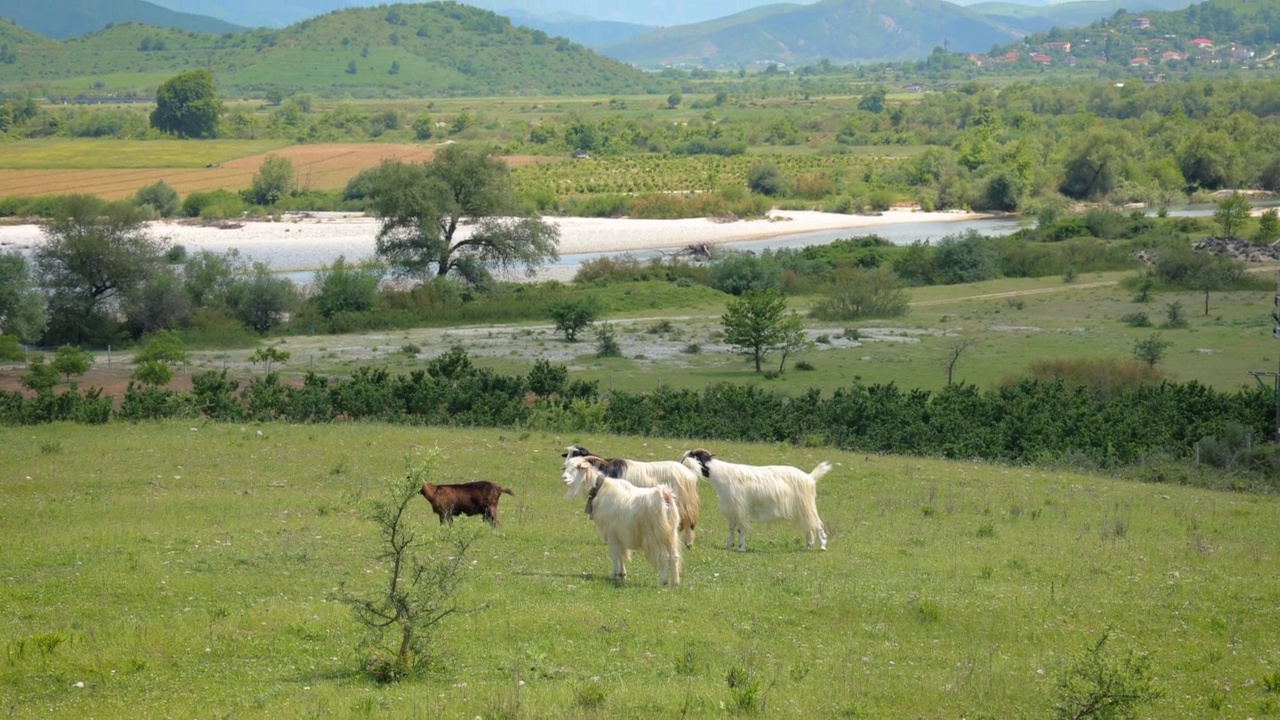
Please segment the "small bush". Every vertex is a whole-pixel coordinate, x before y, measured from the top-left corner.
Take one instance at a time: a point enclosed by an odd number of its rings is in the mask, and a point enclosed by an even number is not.
[[[811,371],[815,370],[815,366],[808,361],[802,361],[797,362],[794,367],[798,371]]]
[[[1130,327],[1150,327],[1152,323],[1146,312],[1136,312],[1127,314],[1121,316],[1120,320]]]
[[[621,347],[617,341],[615,332],[610,322],[605,322],[595,331],[596,339],[596,347],[598,357],[622,357],[622,352]]]

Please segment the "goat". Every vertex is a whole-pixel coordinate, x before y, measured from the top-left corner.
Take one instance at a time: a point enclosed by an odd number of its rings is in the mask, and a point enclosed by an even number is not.
[[[661,485],[668,487],[675,493],[680,516],[680,533],[686,548],[692,548],[700,512],[700,500],[697,484],[697,474],[677,461],[662,461],[650,462],[621,459],[606,459],[598,457],[580,445],[570,445],[563,454],[566,469],[575,458],[589,457],[597,470],[610,477],[624,480],[638,487],[654,487]]]
[[[714,488],[719,508],[729,522],[729,536],[726,548],[733,548],[737,532],[739,552],[746,551],[745,535],[751,528],[751,521],[789,520],[799,530],[805,533],[807,547],[812,547],[816,537],[821,550],[826,550],[826,534],[816,507],[816,482],[832,468],[828,462],[822,462],[809,473],[790,466],[758,466],[730,463],[721,460],[705,449],[695,449],[684,453],[682,461],[687,467],[700,473]]]
[[[620,580],[626,578],[626,566],[632,550],[640,550],[659,573],[660,584],[679,585],[681,559],[678,535],[680,517],[673,492],[664,486],[641,488],[599,472],[588,457],[571,459],[563,471],[562,482],[567,488],[566,499],[587,495],[586,511],[601,538],[608,546],[612,561],[611,579]]]
[[[447,523],[451,526],[455,515],[482,515],[484,520],[494,526],[498,526],[497,508],[500,497],[503,493],[514,496],[512,490],[487,481],[475,481],[466,483],[447,485],[434,485],[425,481],[420,492],[428,501],[439,518],[441,524]]]

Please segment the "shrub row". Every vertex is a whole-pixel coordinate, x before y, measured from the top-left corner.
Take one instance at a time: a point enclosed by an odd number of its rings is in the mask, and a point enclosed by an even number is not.
[[[1257,438],[1268,435],[1273,409],[1271,396],[1257,388],[1224,393],[1195,382],[1146,384],[1104,399],[1082,387],[1031,379],[986,392],[970,385],[948,387],[939,393],[901,389],[893,385],[854,385],[824,397],[815,389],[791,398],[756,386],[719,383],[700,391],[662,388],[646,393],[614,392],[602,397],[595,383],[568,380],[567,369],[540,360],[527,375],[506,375],[473,366],[463,350],[457,349],[429,363],[427,369],[394,376],[384,369],[360,368],[346,379],[330,379],[311,373],[299,384],[283,383],[276,372],[250,381],[243,389],[223,371],[195,374],[191,392],[131,384],[115,417],[132,421],[176,417],[204,417],[217,421],[326,422],[336,420],[369,420],[430,425],[516,427],[566,432],[587,431],[646,436],[655,435],[711,441],[785,442],[860,451],[1027,463],[1082,461],[1097,467],[1124,467],[1152,457],[1192,458],[1197,443],[1243,430]],[[28,399],[18,392],[0,393],[0,424],[20,425],[59,421],[103,423],[111,416],[111,401],[94,388],[82,395],[76,388],[59,395],[46,391]]]

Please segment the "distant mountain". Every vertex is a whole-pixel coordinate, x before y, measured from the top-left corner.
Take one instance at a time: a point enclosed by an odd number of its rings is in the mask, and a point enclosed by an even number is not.
[[[653,27],[664,27],[705,21],[737,13],[765,4],[770,0],[630,0],[591,4],[576,0],[471,0],[468,4],[509,16],[541,18],[547,22],[558,22],[557,18],[567,14],[578,15],[580,20],[594,20]],[[179,11],[207,15],[250,26],[281,27],[336,10],[377,5],[376,0],[283,0],[279,2],[263,2],[259,0],[159,0],[159,4]]]
[[[1065,2],[1038,6],[1013,2],[979,2],[966,6],[969,10],[979,13],[998,23],[1028,33],[1047,31],[1055,27],[1062,28],[1080,27],[1114,15],[1117,11],[1124,10],[1130,13],[1138,13],[1150,11],[1168,11],[1184,9],[1191,5],[1194,0],[1088,0],[1079,2]]]
[[[111,25],[131,21],[154,26],[217,34],[241,31],[244,27],[211,17],[180,12],[142,0],[0,0],[0,17],[6,18],[27,29],[47,37],[60,39],[79,36],[101,30]]]
[[[330,13],[278,30],[259,29],[226,36],[182,32],[129,23],[75,39],[17,48],[13,63],[0,64],[0,85],[59,83],[70,88],[76,78],[85,89],[102,85],[110,92],[148,94],[163,78],[195,68],[210,67],[223,94],[253,94],[270,88],[361,97],[411,97],[493,95],[572,95],[646,92],[654,82],[650,76],[626,64],[601,56],[570,40],[553,38],[541,31],[519,27],[491,12],[449,1],[351,9]]]
[[[940,0],[825,0],[809,5],[768,5],[714,21],[659,30],[599,48],[604,54],[645,67],[682,64],[712,67],[731,67],[775,62],[787,65],[807,64],[824,58],[836,63],[916,59],[927,56],[933,48],[946,46],[952,51],[982,51],[1021,37],[1022,33],[1003,26],[965,8]]]
[[[512,22],[518,25],[542,31],[553,36],[563,37],[590,47],[596,47],[621,41],[657,29],[652,26],[621,22],[598,20],[569,15],[552,17],[531,15],[517,9],[501,13],[510,18]]]

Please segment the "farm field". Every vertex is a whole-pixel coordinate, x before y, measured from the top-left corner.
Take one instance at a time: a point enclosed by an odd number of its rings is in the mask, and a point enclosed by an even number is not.
[[[323,716],[328,717],[709,717],[756,711],[767,717],[1047,717],[1073,661],[1108,631],[1112,657],[1145,659],[1160,697],[1139,716],[1168,718],[1267,717],[1276,713],[1280,631],[1272,620],[1280,592],[1273,568],[1280,548],[1280,499],[1158,486],[1039,469],[873,456],[786,447],[719,444],[712,451],[743,463],[835,464],[819,486],[819,508],[830,536],[828,552],[809,551],[790,528],[765,525],[750,533],[746,554],[723,550],[726,526],[705,483],[697,545],[686,553],[682,587],[662,589],[642,558],[621,586],[607,580],[608,556],[576,501],[565,502],[558,480],[561,448],[573,441],[612,455],[644,459],[677,458],[687,443],[667,440],[362,425],[248,426],[184,422],[0,428],[6,456],[0,527],[6,540],[0,602],[11,610],[0,623],[0,685],[11,717]],[[424,680],[380,687],[359,673],[363,635],[337,591],[373,592],[387,570],[377,560],[377,531],[361,510],[414,457],[433,448],[440,452],[438,480],[490,479],[514,489],[501,503],[497,531],[469,517],[443,529],[424,500],[411,505],[413,527],[436,553],[448,550],[443,538],[475,534],[457,600],[475,612],[451,616],[434,631],[440,662]]]
[[[430,146],[387,143],[337,143],[298,145],[261,141],[114,141],[50,140],[9,144],[0,160],[0,197],[84,193],[116,201],[133,195],[139,188],[163,180],[181,194],[224,188],[232,191],[249,187],[264,158],[270,153],[292,161],[300,188],[322,190],[342,189],[352,176],[389,158],[413,163],[429,160],[434,152]],[[508,159],[514,166],[534,162],[533,158],[519,157]]]

